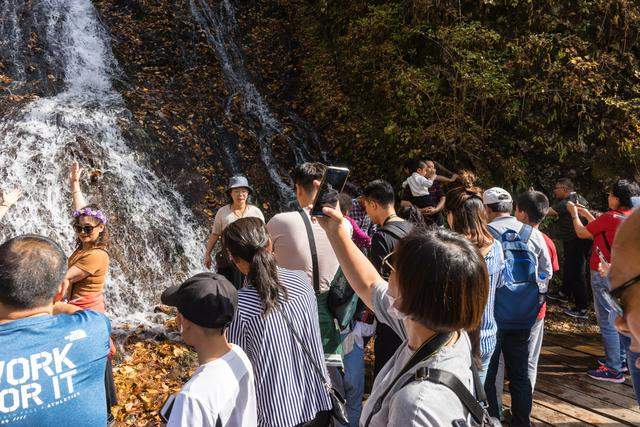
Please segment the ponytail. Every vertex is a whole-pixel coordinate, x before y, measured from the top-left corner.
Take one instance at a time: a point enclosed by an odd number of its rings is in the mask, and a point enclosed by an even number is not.
[[[264,310],[263,315],[266,316],[272,309],[278,305],[278,298],[279,294],[283,295],[286,300],[288,296],[286,289],[279,281],[275,256],[269,251],[267,247],[261,247],[256,251],[251,260],[248,278],[250,282],[257,290],[264,304]]]
[[[244,260],[250,264],[248,278],[250,282],[256,289],[264,305],[263,317],[267,315],[273,308],[278,306],[279,302],[278,298],[281,294],[284,299],[288,298],[287,289],[279,282],[276,259],[270,249],[270,239],[263,221],[257,218],[241,218],[225,228],[222,235],[223,248],[229,252],[234,258]]]

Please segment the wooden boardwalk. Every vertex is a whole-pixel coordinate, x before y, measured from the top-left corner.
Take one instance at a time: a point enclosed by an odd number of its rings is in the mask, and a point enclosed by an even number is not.
[[[623,385],[593,380],[584,373],[594,366],[596,357],[601,357],[603,352],[598,335],[562,335],[546,334],[540,360],[532,414],[533,422],[539,425],[574,426],[611,426],[640,425],[640,410],[636,402],[629,375]],[[509,406],[510,396],[505,393],[505,405]]]

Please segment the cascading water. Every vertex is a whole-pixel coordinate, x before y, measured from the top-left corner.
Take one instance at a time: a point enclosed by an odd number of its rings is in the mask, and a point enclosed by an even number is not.
[[[16,92],[42,75],[61,80],[60,89],[33,101],[0,120],[0,187],[5,188],[21,186],[26,194],[0,224],[0,239],[25,233],[36,233],[52,237],[70,254],[75,246],[70,214],[71,204],[67,173],[71,160],[76,159],[102,173],[91,186],[86,178],[82,184],[89,201],[96,201],[110,216],[111,249],[111,270],[106,289],[107,307],[114,321],[145,319],[163,289],[200,269],[206,232],[196,221],[179,194],[147,168],[145,158],[131,149],[120,132],[119,123],[130,119],[121,97],[112,87],[112,79],[118,76],[118,67],[110,48],[109,39],[90,0],[42,0],[34,3],[17,0],[3,0],[0,9],[0,61],[9,64],[6,68],[14,80],[9,89]],[[34,36],[42,50],[40,63],[32,64]],[[26,70],[35,68],[28,79]]]
[[[221,66],[225,81],[230,93],[228,105],[231,105],[231,100],[238,95],[242,98],[243,111],[246,117],[244,121],[259,143],[261,160],[265,166],[279,194],[281,203],[284,207],[294,198],[288,174],[280,169],[271,149],[271,142],[276,135],[283,135],[283,127],[277,119],[252,81],[244,65],[243,53],[234,36],[234,30],[237,24],[234,7],[229,0],[221,0],[217,7],[210,7],[208,0],[189,0],[191,12],[214,49]],[[294,114],[289,114],[296,127],[296,137],[284,136],[297,164],[315,158],[306,140],[311,139],[316,145],[315,149],[321,156],[314,159],[326,161],[326,153],[322,150],[319,137]],[[227,109],[227,115],[232,113]]]

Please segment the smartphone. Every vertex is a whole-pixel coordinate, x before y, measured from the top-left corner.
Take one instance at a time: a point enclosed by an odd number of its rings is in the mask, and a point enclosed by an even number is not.
[[[603,253],[600,249],[600,248],[596,246],[595,249],[599,258],[600,262],[603,264],[608,264],[608,263],[605,258]]]
[[[349,169],[345,168],[329,166],[324,173],[321,185],[313,204],[311,212],[311,216],[323,216],[322,208],[327,206],[336,208],[338,200],[338,195],[343,189],[350,173]]]
[[[568,197],[569,199],[572,203],[577,205],[578,204],[578,200],[577,193],[575,192],[571,192]]]

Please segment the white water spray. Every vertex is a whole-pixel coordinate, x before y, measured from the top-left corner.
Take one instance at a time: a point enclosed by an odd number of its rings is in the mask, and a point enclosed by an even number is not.
[[[111,79],[118,74],[117,65],[110,48],[109,39],[90,0],[43,0],[29,7],[13,0],[5,0],[0,7],[0,11],[10,11],[0,25],[1,34],[16,54],[12,61],[15,79],[25,78],[26,64],[21,62],[20,52],[27,52],[25,35],[15,18],[19,9],[33,8],[29,11],[41,27],[39,33],[46,47],[44,68],[55,70],[65,78],[62,92],[33,101],[15,114],[0,120],[0,186],[4,188],[19,186],[25,190],[25,194],[0,225],[1,240],[23,233],[39,233],[58,241],[69,255],[75,247],[74,234],[71,225],[71,201],[67,173],[71,161],[76,158],[102,172],[97,185],[90,185],[86,179],[82,184],[89,201],[95,201],[113,218],[109,226],[112,238],[110,276],[106,286],[106,299],[109,313],[115,322],[145,319],[153,306],[159,302],[159,295],[164,288],[200,270],[206,231],[198,224],[178,193],[146,167],[146,159],[128,147],[117,122],[130,119],[120,95],[112,88]],[[16,81],[13,87],[25,82]]]

